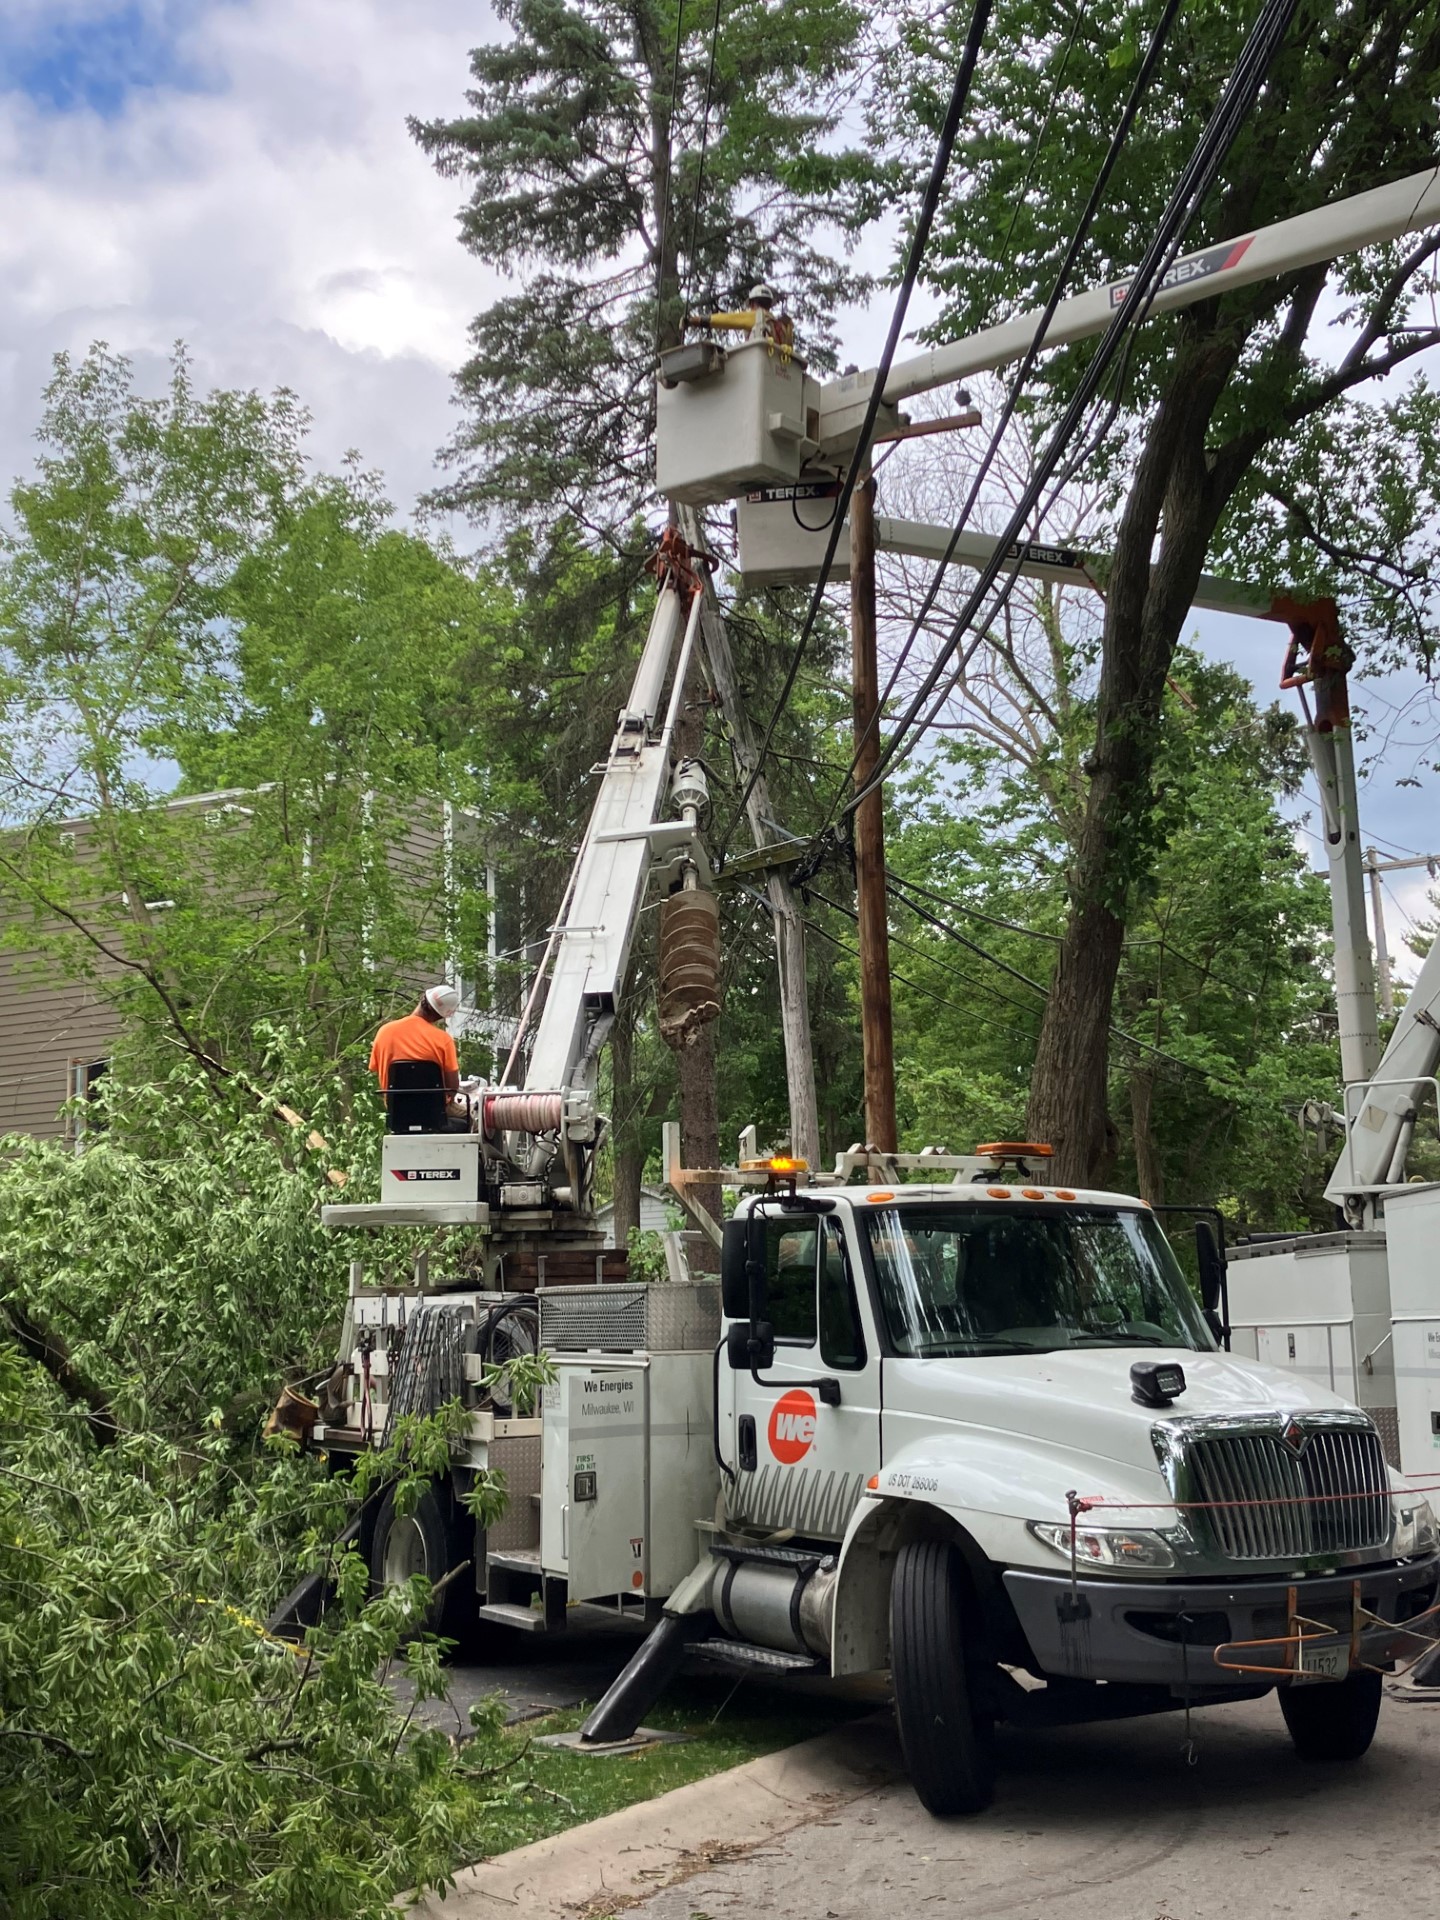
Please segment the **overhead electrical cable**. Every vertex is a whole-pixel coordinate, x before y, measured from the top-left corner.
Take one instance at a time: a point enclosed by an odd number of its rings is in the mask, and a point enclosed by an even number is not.
[[[896,893],[891,882],[887,879],[887,889],[914,913],[937,930],[1048,999],[1048,990],[961,934],[953,926]],[[1112,1019],[1109,1023],[1109,1031],[1119,1039],[1183,1070],[1223,1084],[1243,1086],[1244,1082],[1182,1058],[1119,1027]]]
[[[657,360],[660,352],[664,307],[665,248],[669,232],[669,222],[672,194],[675,118],[679,95],[679,76],[684,27],[685,0],[678,0],[668,107],[667,136],[657,221],[656,309],[654,349]]]
[[[907,896],[893,876],[886,876],[886,892],[919,918],[963,947],[1039,995],[1041,999],[1048,999],[1048,988],[1004,961],[938,917],[926,907]]]
[[[1021,1002],[952,965],[936,959],[934,955],[892,933],[892,941],[947,976],[956,979],[973,991],[995,1000],[1025,1015],[1034,1015],[1039,1009]],[[853,922],[859,920],[855,910],[829,898],[812,887],[807,887],[806,892],[823,905],[841,914]],[[1033,1042],[1037,1035],[1033,1027],[1023,1030],[1026,1038]],[[956,1012],[965,1011],[957,1006]]]
[[[909,878],[891,873],[890,878],[910,893],[916,894],[968,919],[976,919],[993,926],[1033,939],[1056,945],[1062,944],[1062,936],[985,913],[967,903],[950,898]],[[1160,945],[1164,951],[1217,985],[1252,1002],[1258,997],[1254,990],[1216,971],[1212,963],[1180,949],[1166,936],[1126,939],[1126,951],[1146,946]]]
[[[950,898],[907,877],[893,874],[889,876],[910,891],[950,909],[989,925],[1053,944],[1061,944],[1060,935],[1033,928],[986,913],[968,904]]]
[[[1084,372],[1057,428],[1037,460],[1034,473],[944,644],[884,745],[869,780],[846,801],[841,811],[851,811],[884,780],[897,759],[914,748],[905,741],[929,727],[948,693],[920,720],[927,701],[968,634],[975,628],[980,610],[1007,564],[1008,551],[1020,537],[1128,335],[1143,321],[1266,78],[1299,0],[1267,0],[1221,98],[1183,172],[1140,265],[1127,282],[1126,294]],[[1008,564],[1008,577],[958,665],[962,671],[984,638],[985,631],[1012,591],[1020,562],[1018,554]]]
[[[938,563],[874,711],[856,744],[843,786],[848,786],[871,734],[879,724],[903,669],[943,586],[950,565],[1045,342],[1045,337],[1100,210],[1105,193],[1158,65],[1181,1],[1166,0],[1079,220],[1066,248],[1033,336],[1008,387],[1001,413],[972,479],[943,557]]]
[[[838,496],[823,559],[799,637],[792,652],[785,679],[734,815],[719,842],[717,856],[721,862],[763,766],[782,713],[789,700],[823,601],[828,576],[858,478],[865,466],[887,376],[901,339],[910,299],[918,279],[992,9],[992,0],[976,0],[924,195],[921,201],[884,348],[872,385],[859,437]]]
[[[695,193],[693,198],[689,261],[693,287],[702,201],[716,55],[721,14],[722,0],[715,0],[715,4],[709,46]]]
[[[956,1014],[964,1017],[973,1010],[961,1006],[897,970],[891,969],[892,977],[918,994]],[[843,940],[811,918],[802,915],[803,924],[810,932],[827,941],[841,951],[858,960],[860,951],[857,946]],[[1035,1037],[1033,1030],[1023,1029],[996,1016],[986,1015],[989,1024],[1033,1043]]]

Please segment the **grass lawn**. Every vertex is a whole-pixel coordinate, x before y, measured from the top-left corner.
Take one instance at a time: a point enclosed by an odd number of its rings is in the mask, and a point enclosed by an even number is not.
[[[693,1738],[631,1755],[588,1755],[536,1747],[533,1742],[538,1735],[572,1730],[582,1725],[587,1709],[560,1712],[505,1730],[493,1761],[514,1761],[489,1784],[501,1797],[487,1808],[484,1823],[485,1855],[501,1853],[795,1743],[875,1709],[875,1700],[828,1698],[719,1674],[675,1683],[645,1719],[646,1726],[687,1732]]]

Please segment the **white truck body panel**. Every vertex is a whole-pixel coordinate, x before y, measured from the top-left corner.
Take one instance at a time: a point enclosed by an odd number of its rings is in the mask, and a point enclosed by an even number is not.
[[[567,1579],[569,1599],[579,1601],[644,1589],[646,1536],[648,1364],[644,1356],[557,1359],[556,1380],[543,1390],[540,1565],[547,1574]]]
[[[1402,1471],[1410,1478],[1430,1483],[1440,1479],[1440,1185],[1427,1184],[1388,1196],[1384,1214],[1388,1255],[1390,1303],[1393,1326],[1393,1362]]]

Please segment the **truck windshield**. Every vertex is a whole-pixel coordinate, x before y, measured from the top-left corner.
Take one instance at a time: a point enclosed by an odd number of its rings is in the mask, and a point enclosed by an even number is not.
[[[1116,1346],[1214,1349],[1215,1342],[1164,1235],[1152,1217],[1133,1209],[925,1205],[876,1208],[862,1214],[872,1253],[884,1319],[895,1351],[906,1356],[966,1356]]]

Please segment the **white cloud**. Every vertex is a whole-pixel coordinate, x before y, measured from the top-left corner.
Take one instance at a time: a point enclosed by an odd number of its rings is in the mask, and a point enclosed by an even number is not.
[[[330,464],[351,446],[382,470],[402,507],[434,479],[434,452],[452,431],[451,374],[464,355],[466,323],[494,292],[495,278],[459,246],[454,227],[464,183],[440,180],[406,133],[405,114],[444,115],[461,107],[469,47],[496,30],[486,7],[461,10],[435,1],[241,0],[187,15],[163,69],[199,78],[204,90],[171,83],[132,88],[115,113],[49,110],[19,91],[0,94],[0,427],[0,476],[23,471],[51,354],[102,338],[134,357],[142,381],[158,380],[173,340],[185,338],[205,382],[292,386],[315,413],[314,456]],[[10,15],[6,37],[23,36],[39,9]],[[70,0],[71,15],[100,14],[102,0]]]

